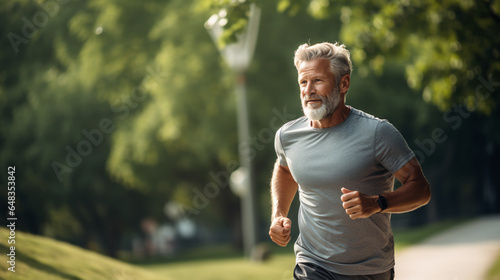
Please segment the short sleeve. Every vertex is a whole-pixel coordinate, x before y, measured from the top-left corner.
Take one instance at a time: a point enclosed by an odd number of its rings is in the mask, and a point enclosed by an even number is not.
[[[280,128],[276,133],[275,137],[275,141],[274,146],[275,144],[275,150],[277,155],[278,161],[281,166],[288,166],[286,159],[285,153],[281,142],[281,134],[282,128]]]
[[[385,120],[382,120],[377,126],[375,134],[375,156],[377,161],[381,164],[389,171],[394,174],[416,155],[413,152],[409,147],[407,143],[401,134],[392,124]]]

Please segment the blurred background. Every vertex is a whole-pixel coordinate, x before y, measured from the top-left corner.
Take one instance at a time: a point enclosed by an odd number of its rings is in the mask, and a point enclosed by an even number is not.
[[[239,155],[244,152],[251,159],[255,200],[256,243],[267,243],[270,212],[269,182],[274,161],[274,133],[283,123],[302,116],[293,58],[293,51],[302,43],[341,42],[350,50],[354,69],[346,104],[390,121],[399,129],[417,156],[432,187],[432,199],[430,204],[414,212],[393,216],[393,228],[409,228],[452,219],[468,218],[500,212],[500,183],[498,178],[500,149],[499,105],[500,99],[500,1],[364,1],[302,0],[255,1],[110,0],[99,1],[40,0],[36,1],[2,1],[0,5],[0,171],[0,209],[7,209],[7,167],[16,166],[16,202],[17,230],[60,240],[113,257],[132,261],[160,258],[173,258],[191,249],[221,243],[241,253],[243,249],[241,198],[229,187],[229,175],[239,167]],[[238,77],[217,50],[234,42],[246,27],[251,2],[256,2],[261,12],[254,57],[245,72],[250,142],[243,151],[238,136],[236,88]],[[224,19],[225,33],[215,45],[204,25],[214,12]],[[298,205],[295,201],[290,215],[293,219]]]

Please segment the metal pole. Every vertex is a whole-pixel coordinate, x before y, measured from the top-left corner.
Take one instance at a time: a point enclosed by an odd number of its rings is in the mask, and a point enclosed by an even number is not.
[[[253,158],[250,136],[249,117],[247,105],[245,78],[245,72],[252,58],[256,43],[260,18],[260,8],[253,2],[250,7],[250,12],[249,21],[245,33],[239,37],[237,42],[228,45],[220,50],[218,41],[223,32],[223,27],[227,22],[226,18],[227,14],[225,10],[211,16],[205,23],[205,27],[214,41],[219,50],[231,69],[237,74],[236,93],[238,130],[239,146],[238,145],[240,165],[246,174],[247,180],[247,188],[243,184],[243,188],[248,190],[241,193],[242,210],[242,230],[244,250],[247,257],[252,260],[256,260],[255,255],[253,252],[257,242],[256,198],[253,174],[253,169],[252,162]]]
[[[242,197],[242,219],[243,241],[245,256],[251,260],[255,260],[255,256],[253,252],[257,242],[256,230],[255,185],[254,187],[252,156],[250,142],[250,134],[249,117],[246,92],[246,79],[244,72],[237,73],[237,82],[236,91],[238,131],[239,145],[239,155],[240,165],[246,168],[248,172],[248,181],[249,187],[248,194]]]

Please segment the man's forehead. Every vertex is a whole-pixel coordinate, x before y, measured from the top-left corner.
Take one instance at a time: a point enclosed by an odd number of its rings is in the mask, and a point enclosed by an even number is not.
[[[331,74],[329,60],[325,59],[313,59],[315,60],[305,61],[301,62],[298,69],[298,75],[300,76],[314,74],[322,74],[326,75]]]

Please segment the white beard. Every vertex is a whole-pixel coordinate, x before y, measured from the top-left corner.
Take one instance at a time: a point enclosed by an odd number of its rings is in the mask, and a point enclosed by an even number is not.
[[[312,106],[305,105],[307,106],[303,108],[303,109],[305,116],[312,121],[318,121],[324,118],[327,114],[327,109],[325,104],[323,102],[319,108],[312,108]]]
[[[304,113],[306,117],[312,121],[319,121],[327,117],[332,115],[337,108],[340,103],[340,90],[337,88],[332,91],[327,97],[321,96],[317,96],[322,100],[321,106],[316,108],[312,106],[307,105],[303,100],[302,102],[302,108]]]

